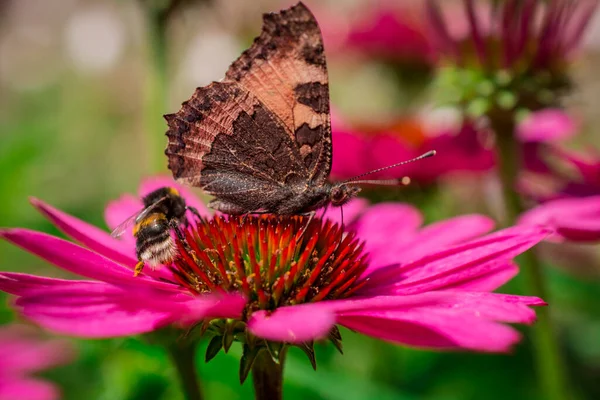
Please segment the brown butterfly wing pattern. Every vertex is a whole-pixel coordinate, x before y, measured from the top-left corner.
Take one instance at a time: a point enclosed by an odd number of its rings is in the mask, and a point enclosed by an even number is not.
[[[324,182],[330,174],[332,151],[330,121],[328,77],[323,42],[320,30],[314,15],[300,2],[298,5],[278,13],[265,14],[263,18],[263,29],[261,35],[255,39],[254,44],[233,63],[227,72],[226,79],[236,81],[253,93],[273,112],[280,118],[288,129],[288,133],[297,144],[304,162],[310,174],[311,181],[317,184]]]
[[[273,212],[278,204],[294,196],[292,188],[322,185],[327,179],[331,166],[331,138],[327,73],[320,30],[313,15],[302,3],[280,13],[264,15],[263,32],[229,69],[224,80],[196,90],[191,99],[185,102],[177,113],[165,116],[169,126],[167,134],[169,141],[166,151],[173,176],[181,183],[201,187],[218,199],[222,207],[241,213],[261,209]]]

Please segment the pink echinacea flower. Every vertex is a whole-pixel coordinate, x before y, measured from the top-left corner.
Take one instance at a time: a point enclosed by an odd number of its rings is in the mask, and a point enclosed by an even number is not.
[[[0,400],[56,400],[60,397],[58,389],[49,382],[30,376],[33,373],[59,365],[69,361],[72,357],[71,349],[65,342],[57,340],[43,340],[36,337],[33,328],[22,325],[12,325],[0,327]]]
[[[391,203],[368,207],[360,199],[348,205],[345,220],[350,231],[344,232],[331,218],[315,219],[307,226],[305,217],[248,216],[240,217],[208,216],[202,204],[185,190],[168,180],[156,179],[143,185],[140,196],[160,186],[173,186],[205,216],[200,220],[194,219],[182,230],[185,240],[177,240],[178,256],[173,264],[153,271],[147,268],[141,276],[134,278],[135,253],[132,237],[120,241],[110,237],[108,233],[36,200],[32,203],[66,234],[84,246],[42,233],[21,229],[7,229],[0,233],[5,239],[72,273],[89,279],[69,280],[6,272],[0,274],[0,288],[16,296],[16,308],[27,318],[50,330],[82,337],[108,337],[140,334],[171,325],[187,328],[194,325],[214,335],[218,347],[210,347],[212,357],[224,344],[226,351],[235,337],[243,342],[247,361],[266,348],[272,351],[274,344],[301,346],[311,353],[313,340],[328,338],[339,347],[341,338],[336,325],[391,342],[425,348],[501,352],[508,351],[519,339],[519,333],[505,323],[533,323],[536,314],[530,307],[546,304],[539,298],[490,293],[518,273],[513,258],[542,240],[549,232],[536,226],[519,226],[487,234],[493,224],[487,217],[474,215],[457,217],[421,228],[422,217],[413,207]],[[140,208],[140,201],[130,195],[108,206],[106,217],[110,229]],[[337,219],[338,210],[330,210],[327,215]]]

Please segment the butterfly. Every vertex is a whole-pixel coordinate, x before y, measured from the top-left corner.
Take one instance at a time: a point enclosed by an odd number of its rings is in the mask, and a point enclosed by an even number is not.
[[[289,9],[263,15],[262,32],[228,69],[223,80],[197,89],[191,98],[183,103],[179,112],[165,116],[168,125],[166,153],[169,167],[178,183],[199,187],[215,197],[208,205],[221,212],[229,214],[270,213],[283,215],[306,214],[328,205],[341,206],[357,195],[360,189],[356,184],[373,182],[359,180],[363,175],[340,183],[332,183],[328,180],[332,164],[332,143],[328,76],[322,35],[316,19],[304,4],[299,3]],[[382,183],[398,184],[395,180]]]

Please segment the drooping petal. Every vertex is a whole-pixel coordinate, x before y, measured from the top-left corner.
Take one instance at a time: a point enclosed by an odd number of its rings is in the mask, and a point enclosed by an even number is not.
[[[185,324],[198,322],[208,317],[213,318],[240,318],[240,317],[248,301],[240,294],[236,293],[215,293],[211,295],[195,297],[184,302],[178,320]]]
[[[317,304],[308,304],[301,306],[292,306],[280,308],[271,313],[262,310],[257,312],[253,313],[248,323],[248,328],[254,335],[269,340],[294,343],[299,343],[322,338],[326,336],[334,325],[336,321],[335,314],[326,308],[321,307]]]
[[[448,350],[470,350],[486,352],[508,352],[520,339],[520,334],[515,330],[505,325],[484,319],[468,318],[431,312],[425,313],[412,311],[400,313],[391,317],[342,316],[338,318],[338,323],[360,333],[391,342],[423,348],[430,348]]]
[[[600,240],[600,196],[591,196],[593,197],[561,199],[551,201],[541,205],[525,213],[519,220],[519,224],[528,225],[541,225],[546,226],[554,230],[554,234],[550,238],[556,241],[562,241],[566,240],[580,242],[595,242]]]
[[[418,294],[408,295],[385,295],[366,297],[351,297],[346,299],[327,301],[319,303],[319,307],[333,311],[340,316],[356,315],[369,316],[379,316],[388,311],[398,313],[414,310],[434,310],[499,321],[515,323],[532,323],[535,319],[535,313],[529,307],[547,305],[544,301],[536,297],[520,296],[481,292],[471,292],[460,290],[442,290]]]
[[[100,254],[117,262],[133,267],[136,262],[134,255],[134,249],[126,244],[111,237],[110,234],[100,229],[81,220],[67,214],[33,197],[30,202],[55,225],[68,236],[77,241],[86,247]]]
[[[176,286],[165,282],[161,282],[144,276],[134,277],[130,269],[98,254],[67,241],[39,232],[23,229],[0,230],[0,236],[20,247],[34,254],[59,267],[78,275],[111,283],[153,287],[168,290],[176,290]]]
[[[382,305],[386,308],[352,309],[338,311],[338,315],[359,315],[373,317],[384,317],[400,315],[407,311],[418,311],[424,314],[435,313],[445,313],[449,315],[488,319],[501,322],[530,324],[536,320],[535,312],[530,306],[545,306],[546,302],[536,297],[532,297],[480,292],[470,292],[454,290],[446,290],[442,291],[426,293],[420,296],[424,299],[420,305],[417,301],[410,307],[405,304],[398,307]],[[387,296],[391,305],[398,301]]]

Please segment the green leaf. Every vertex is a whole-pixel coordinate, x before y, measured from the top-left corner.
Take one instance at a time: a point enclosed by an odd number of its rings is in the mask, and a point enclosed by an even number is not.
[[[223,338],[219,336],[214,336],[211,340],[207,348],[205,356],[205,362],[208,362],[214,358],[219,352],[223,346]]]
[[[243,352],[240,363],[240,368],[239,373],[240,383],[243,384],[248,376],[248,375],[251,370],[255,360],[258,354],[263,349],[260,347],[251,348],[247,345],[244,345]]]

